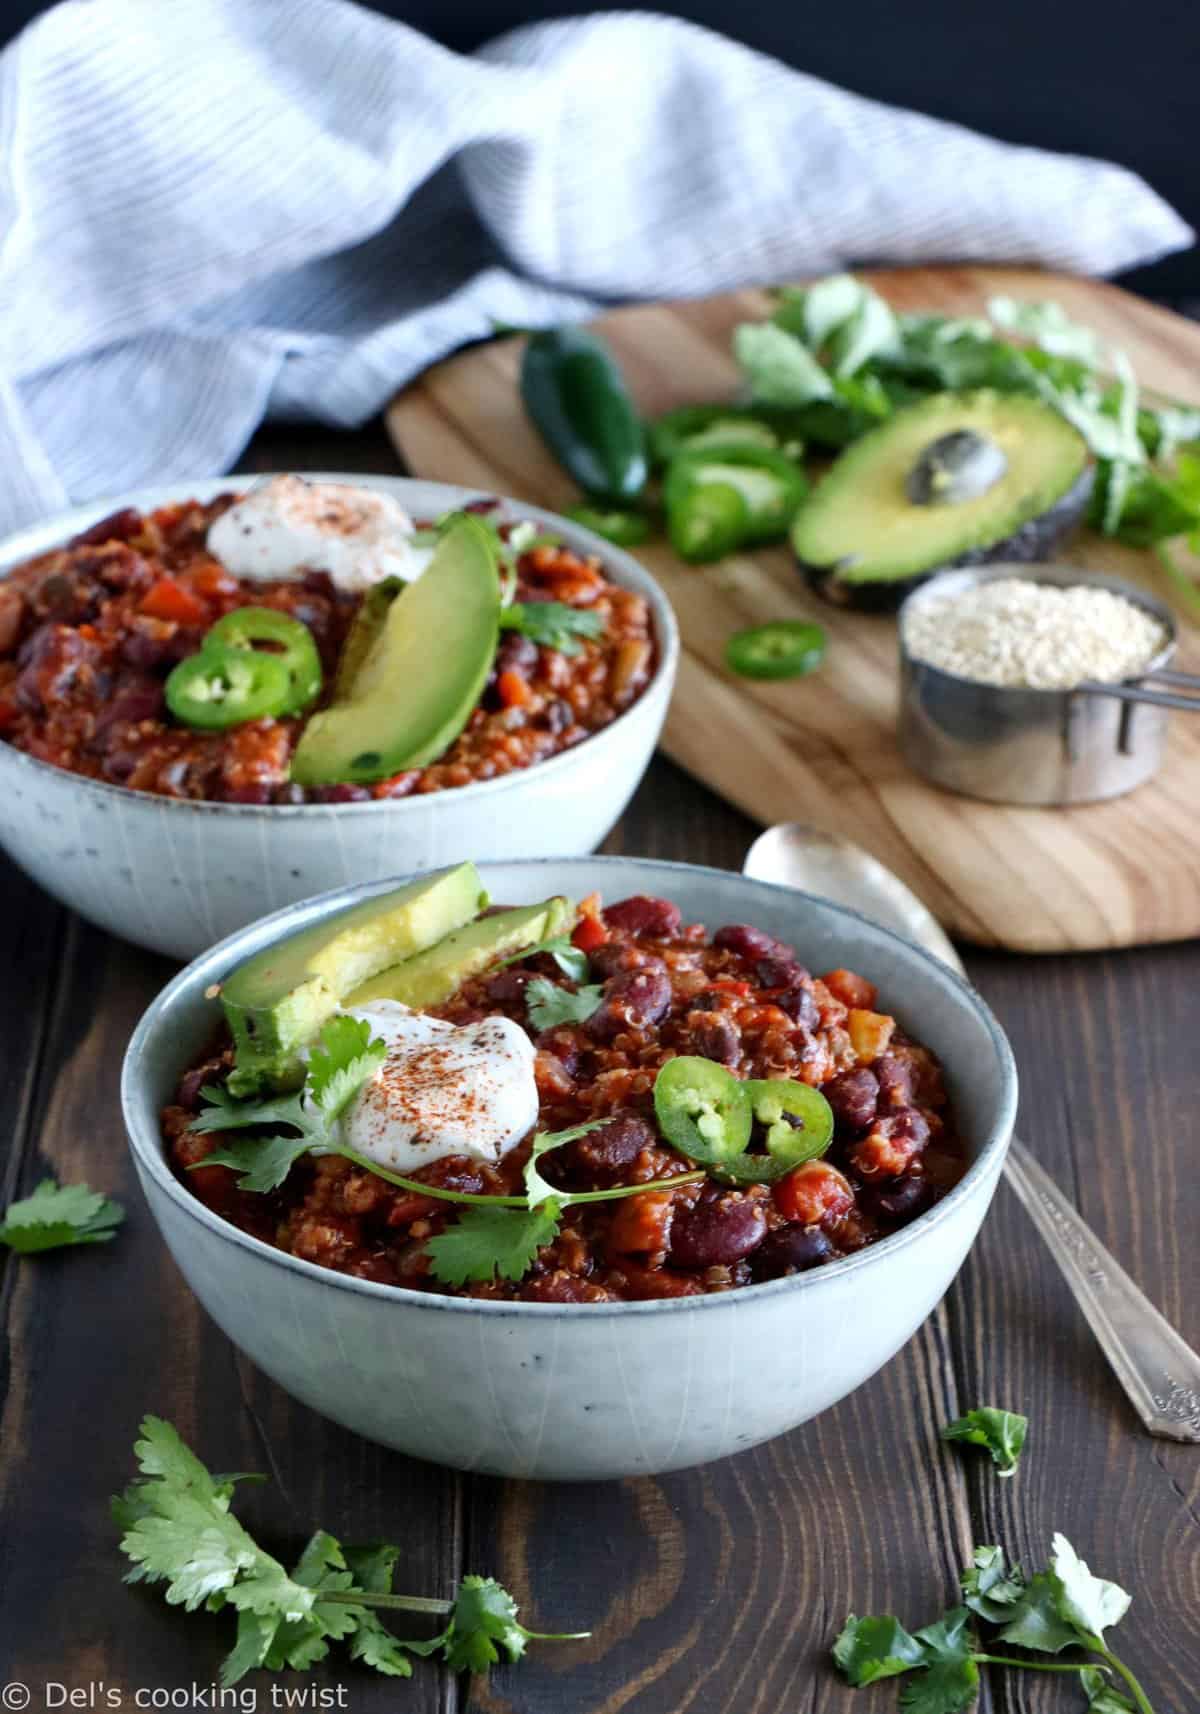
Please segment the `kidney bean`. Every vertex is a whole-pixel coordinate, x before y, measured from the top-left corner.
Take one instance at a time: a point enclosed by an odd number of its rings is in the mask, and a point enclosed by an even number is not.
[[[929,1124],[917,1109],[901,1109],[888,1117],[877,1120],[868,1134],[851,1149],[849,1158],[852,1165],[862,1177],[872,1179],[895,1178],[905,1172],[913,1158],[923,1150],[930,1136]]]
[[[772,955],[758,961],[755,974],[757,985],[767,989],[800,989],[809,978],[809,973],[795,959]]]
[[[677,1209],[670,1233],[670,1260],[673,1265],[686,1268],[704,1268],[731,1264],[750,1254],[762,1241],[766,1230],[766,1216],[762,1202],[735,1191],[723,1191],[712,1197],[703,1196],[694,1205]]]
[[[603,912],[604,921],[610,929],[635,935],[643,935],[655,938],[671,938],[678,932],[681,922],[681,909],[673,902],[652,896],[636,895],[608,906]]]
[[[736,1023],[727,1013],[694,1010],[688,1013],[686,1021],[687,1042],[685,1050],[727,1066],[736,1064],[740,1056],[741,1047],[740,1036]]]
[[[719,928],[712,937],[713,945],[749,961],[754,961],[776,957],[780,950],[780,943],[766,932],[745,924],[731,924]]]
[[[138,534],[142,527],[142,518],[138,511],[132,508],[121,508],[108,515],[70,539],[67,544],[68,549],[99,544],[115,540],[126,541]]]
[[[909,1220],[926,1208],[932,1199],[933,1186],[922,1173],[908,1172],[886,1187],[874,1186],[863,1187],[862,1202],[868,1212],[889,1220]]]
[[[307,794],[305,788],[294,782],[287,782],[275,788],[273,802],[280,805],[298,805],[307,802]]]
[[[752,1266],[755,1279],[769,1279],[779,1277],[791,1271],[805,1271],[828,1260],[833,1252],[832,1242],[820,1226],[802,1226],[793,1224],[782,1227],[769,1234],[754,1254]]]
[[[643,1150],[654,1146],[657,1140],[656,1132],[649,1122],[636,1114],[626,1113],[614,1116],[609,1122],[570,1145],[573,1163],[582,1171],[595,1174],[617,1173],[632,1164]]]
[[[349,783],[332,785],[310,788],[310,801],[331,804],[368,801],[372,795],[365,786]]]
[[[499,970],[486,978],[484,988],[490,1000],[502,1005],[516,1004],[523,999],[526,986],[533,976],[533,972],[515,967],[507,967]]]
[[[579,1032],[569,1027],[557,1027],[540,1033],[536,1040],[536,1049],[550,1054],[559,1062],[568,1078],[573,1078],[577,1070],[584,1042]]]
[[[666,972],[666,965],[659,957],[636,946],[623,941],[611,941],[599,945],[589,951],[589,960],[594,972],[604,977],[609,977],[639,969],[646,969]]]
[[[876,1059],[872,1068],[879,1085],[880,1106],[894,1109],[907,1107],[912,1104],[914,1092],[914,1070],[910,1060],[890,1052]]]
[[[504,635],[497,652],[495,666],[497,674],[507,671],[516,671],[528,679],[535,672],[539,661],[538,647],[531,639],[517,632],[510,631]]]
[[[649,968],[616,975],[607,981],[601,1004],[585,1025],[590,1035],[599,1040],[610,1040],[626,1029],[651,1027],[659,1022],[670,1009],[672,992],[670,980],[665,970]]]
[[[30,710],[51,709],[68,698],[76,682],[94,676],[101,656],[99,646],[69,626],[48,622],[36,631],[23,652],[23,665],[16,681],[17,701]]]
[[[556,736],[564,732],[574,723],[575,714],[570,704],[562,699],[554,699],[548,703],[538,718],[538,724]]]
[[[157,719],[161,715],[164,701],[163,687],[159,681],[147,678],[118,685],[116,692],[97,716],[95,730],[97,738],[109,735],[116,726],[123,724],[137,724],[143,721]]]
[[[130,621],[131,628],[121,639],[119,650],[121,659],[133,667],[145,671],[164,667],[175,659],[174,640],[176,628],[173,623],[139,615]]]
[[[830,1104],[839,1130],[852,1134],[860,1134],[868,1128],[875,1116],[880,1086],[873,1072],[866,1068],[858,1068],[840,1073],[822,1086],[821,1092]]]
[[[775,997],[774,1003],[792,1019],[799,1026],[809,1032],[817,1031],[820,1023],[820,1013],[815,999],[810,989],[804,986],[798,986],[789,989]]]

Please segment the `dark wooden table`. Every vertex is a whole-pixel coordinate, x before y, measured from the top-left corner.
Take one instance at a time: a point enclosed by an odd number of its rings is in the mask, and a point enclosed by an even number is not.
[[[383,1536],[403,1544],[404,1588],[447,1594],[461,1571],[490,1571],[515,1591],[528,1623],[595,1632],[588,1644],[541,1647],[522,1665],[469,1685],[420,1664],[409,1683],[382,1680],[337,1658],[309,1676],[357,1714],[511,1711],[515,1714],[807,1714],[894,1709],[895,1685],[851,1693],[828,1668],[828,1646],[847,1612],[895,1611],[915,1626],[941,1613],[973,1543],[1001,1541],[1027,1565],[1044,1563],[1052,1530],[1062,1529],[1094,1567],[1136,1595],[1119,1635],[1161,1714],[1193,1714],[1200,1705],[1200,1450],[1147,1438],[1099,1356],[1088,1329],[1011,1194],[1003,1186],[980,1239],[943,1305],[891,1365],[834,1410],[772,1444],[703,1470],[610,1485],[544,1486],[461,1476],[384,1451],[315,1417],[254,1370],[202,1314],[169,1259],[135,1186],[116,1099],[120,1059],[131,1028],[172,967],[71,917],[14,870],[3,869],[0,1127],[10,1140],[0,1192],[6,1202],[49,1172],[104,1188],[128,1204],[129,1224],[113,1246],[3,1262],[3,1455],[0,1467],[0,1678],[29,1685],[32,1710],[66,1705],[51,1686],[119,1688],[129,1709],[137,1691],[177,1691],[174,1707],[208,1708],[188,1687],[209,1687],[231,1637],[231,1617],[183,1616],[154,1592],[124,1588],[106,1498],[129,1478],[136,1423],[147,1410],[171,1417],[212,1468],[267,1470],[272,1486],[247,1492],[246,1517],[279,1551],[295,1550],[318,1522],[349,1540]],[[1185,946],[1041,960],[969,953],[970,972],[1010,1032],[1021,1072],[1023,1131],[1107,1243],[1188,1339],[1200,1345],[1200,1183],[1197,1178],[1200,950]],[[605,849],[739,867],[754,826],[659,758]],[[938,1425],[984,1401],[1028,1413],[1031,1445],[1015,1481],[996,1481],[985,1459],[938,1445]],[[381,431],[355,435],[264,433],[248,455],[248,468],[397,469]],[[979,1707],[1014,1714],[1081,1709],[1076,1681],[1008,1673],[984,1691]],[[267,1675],[257,1675],[258,1708],[273,1707]]]

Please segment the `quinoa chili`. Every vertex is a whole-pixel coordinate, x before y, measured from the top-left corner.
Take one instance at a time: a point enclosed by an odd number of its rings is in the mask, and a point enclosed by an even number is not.
[[[752,925],[728,924],[710,935],[665,899],[636,896],[607,906],[585,900],[572,938],[589,956],[588,982],[600,986],[599,1004],[587,1019],[538,1032],[529,1021],[524,990],[535,976],[573,987],[551,956],[538,952],[468,980],[435,1015],[460,1024],[502,1014],[526,1028],[534,1041],[539,1109],[536,1130],[557,1131],[599,1118],[604,1125],[541,1158],[541,1171],[562,1190],[581,1191],[651,1183],[693,1172],[695,1164],[668,1145],[655,1119],[654,1087],[659,1068],[678,1055],[699,1056],[743,1079],[793,1079],[823,1092],[833,1112],[834,1132],[829,1151],[770,1184],[727,1185],[715,1178],[565,1209],[560,1229],[523,1278],[451,1288],[430,1276],[426,1243],[459,1217],[455,1205],[401,1189],[340,1156],[303,1157],[280,1189],[266,1195],[242,1191],[229,1168],[201,1164],[225,1139],[192,1130],[204,1085],[222,1080],[233,1061],[226,1041],[186,1073],[162,1121],[167,1154],[181,1181],[219,1215],[287,1253],[357,1278],[454,1295],[570,1303],[683,1297],[726,1290],[810,1268],[852,1253],[911,1222],[956,1183],[967,1167],[935,1057],[900,1028],[866,978],[842,968],[814,978],[792,948]],[[520,1194],[528,1137],[493,1167],[461,1155],[434,1161],[412,1175],[425,1183],[484,1196]]]
[[[298,716],[263,717],[211,732],[176,723],[165,704],[164,686],[173,666],[196,653],[213,624],[242,607],[270,608],[307,626],[320,656],[328,699],[345,639],[364,596],[340,592],[325,573],[310,573],[300,581],[250,582],[233,577],[205,546],[208,527],[238,499],[232,492],[206,504],[189,500],[148,513],[120,510],[65,543],[14,568],[0,583],[0,738],[40,760],[81,775],[169,798],[252,804],[364,801],[440,791],[507,774],[566,750],[606,726],[637,699],[653,675],[655,656],[651,618],[644,598],[607,580],[599,563],[557,545],[537,545],[520,556],[515,600],[527,603],[552,600],[598,613],[604,630],[568,655],[514,632],[503,635],[488,684],[461,734],[435,762],[375,783],[302,788],[289,780],[289,761],[305,722]]]

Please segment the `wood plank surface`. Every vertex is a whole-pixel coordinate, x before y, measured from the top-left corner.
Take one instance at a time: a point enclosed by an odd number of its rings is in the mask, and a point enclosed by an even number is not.
[[[638,550],[673,602],[685,642],[678,687],[663,739],[668,755],[761,823],[795,817],[852,837],[901,874],[951,931],[976,943],[1029,951],[1085,949],[1165,941],[1200,934],[1200,863],[1196,859],[1195,789],[1200,773],[1200,720],[1174,717],[1166,764],[1157,779],[1123,800],[1060,811],[981,804],[931,787],[906,768],[895,741],[896,643],[893,619],[833,609],[805,587],[785,547],[738,555],[708,569],[685,566],[662,541]],[[516,385],[522,342],[513,338],[478,346],[432,369],[397,398],[388,412],[389,432],[416,473],[561,508],[579,497],[522,412]],[[977,314],[996,291],[1022,298],[1049,297],[1130,354],[1143,383],[1173,396],[1200,402],[1200,327],[1107,284],[1028,271],[965,267],[871,272],[866,275],[900,310]],[[737,322],[766,313],[765,293],[745,291],[693,302],[634,306],[609,313],[597,324],[615,349],[639,404],[650,416],[680,404],[734,397],[738,379],[729,337]],[[831,648],[821,673],[801,682],[753,683],[728,672],[721,659],[725,641],[736,629],[775,618],[814,619],[829,632]],[[1069,562],[1134,579],[1165,593],[1155,558],[1083,533],[1062,554]],[[1200,630],[1184,626],[1181,665],[1200,668]]]
[[[457,1682],[422,1664],[407,1684],[380,1679],[337,1658],[308,1677],[283,1675],[279,1686],[339,1688],[354,1714],[881,1714],[896,1707],[894,1686],[851,1693],[828,1668],[828,1646],[847,1611],[895,1611],[915,1625],[939,1613],[972,1542],[1002,1540],[1030,1564],[1044,1556],[1051,1531],[1061,1527],[1095,1568],[1135,1591],[1134,1609],[1117,1634],[1161,1714],[1192,1714],[1200,1681],[1200,1454],[1143,1435],[1015,1200],[1004,1189],[944,1306],[889,1366],[833,1411],[776,1442],[720,1464],[651,1481],[555,1486],[459,1476],[388,1453],[322,1421],[252,1369],[201,1313],[169,1260],[132,1178],[115,1095],[119,1061],[130,1028],[171,967],[75,922],[6,865],[0,868],[6,1194],[28,1191],[46,1170],[87,1178],[127,1202],[129,1225],[112,1247],[2,1262],[4,1345],[0,1406],[0,1681],[29,1684],[36,1714],[49,1682],[80,1690],[101,1680],[126,1692],[208,1686],[229,1643],[228,1618],[172,1612],[156,1592],[125,1588],[105,1500],[129,1475],[136,1420],[148,1409],[173,1417],[214,1467],[266,1470],[274,1481],[245,1498],[246,1517],[272,1547],[292,1552],[317,1522],[347,1536],[386,1535],[403,1543],[406,1587],[445,1594],[463,1570],[495,1572],[516,1592],[529,1623],[595,1630],[586,1645],[543,1646],[487,1682]],[[1192,1342],[1200,1342],[1200,1182],[1194,1168],[1196,1081],[1191,1047],[1200,952],[1177,946],[1045,960],[974,954],[970,970],[1012,1035],[1023,1080],[1023,1133],[1078,1200],[1100,1235]],[[656,761],[606,849],[739,866],[755,826],[668,762]],[[998,1482],[984,1459],[938,1445],[935,1428],[963,1406],[999,1402],[1032,1414],[1030,1447],[1016,1481]],[[388,469],[383,437],[276,434],[255,445],[256,467]],[[983,1693],[982,1714],[1075,1714],[1082,1700],[1074,1684],[1010,1674]],[[257,1676],[257,1708],[271,1708],[268,1677]]]

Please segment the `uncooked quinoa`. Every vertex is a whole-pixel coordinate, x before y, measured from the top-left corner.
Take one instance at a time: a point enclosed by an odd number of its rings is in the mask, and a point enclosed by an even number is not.
[[[1100,587],[1046,585],[1029,579],[1007,578],[941,594],[930,594],[912,602],[903,619],[904,642],[913,658],[972,682],[1015,688],[1067,690],[1087,681],[1115,682],[1143,673],[1168,640],[1164,626],[1136,603]]]

